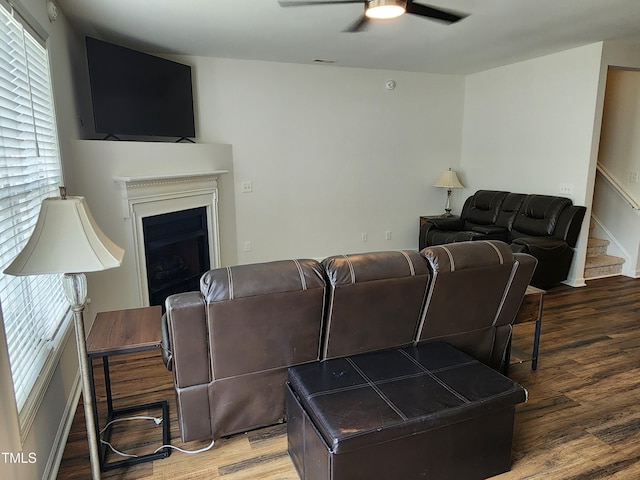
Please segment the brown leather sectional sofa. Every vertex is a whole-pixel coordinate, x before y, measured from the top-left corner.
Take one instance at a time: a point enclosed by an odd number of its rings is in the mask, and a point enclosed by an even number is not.
[[[394,251],[332,256],[320,262],[313,260],[290,260],[213,269],[202,277],[200,291],[173,295],[167,299],[164,327],[164,350],[166,364],[173,372],[182,441],[217,438],[280,422],[285,419],[285,384],[289,367],[306,363],[437,340],[446,342],[496,369],[502,369],[505,364],[513,321],[535,268],[536,260],[528,254],[513,253],[507,244],[497,241],[477,241],[431,247],[421,251]]]

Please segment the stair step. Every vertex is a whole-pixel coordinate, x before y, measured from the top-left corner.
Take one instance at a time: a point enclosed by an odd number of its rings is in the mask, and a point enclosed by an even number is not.
[[[607,248],[611,241],[604,239],[590,237],[589,239],[588,237],[587,254],[588,257],[606,255],[607,251]]]
[[[626,260],[622,258],[609,255],[599,255],[597,256],[587,257],[585,266],[584,275],[585,279],[602,278],[602,277],[618,275],[622,273],[622,266]]]

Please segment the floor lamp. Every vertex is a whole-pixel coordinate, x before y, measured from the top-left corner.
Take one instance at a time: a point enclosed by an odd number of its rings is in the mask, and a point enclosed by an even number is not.
[[[125,251],[110,240],[97,225],[90,212],[84,197],[67,197],[64,188],[61,186],[61,197],[48,198],[43,201],[38,219],[34,231],[25,247],[9,266],[4,270],[5,274],[18,276],[48,274],[63,274],[63,289],[73,311],[82,385],[83,400],[90,456],[92,476],[94,480],[100,479],[100,467],[98,437],[93,408],[93,401],[89,377],[89,366],[83,317],[83,312],[87,297],[87,281],[84,272],[100,271],[120,266]]]

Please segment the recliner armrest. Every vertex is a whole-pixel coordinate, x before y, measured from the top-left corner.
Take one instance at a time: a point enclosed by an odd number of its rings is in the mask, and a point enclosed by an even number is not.
[[[169,296],[165,301],[168,339],[172,356],[172,369],[174,373],[174,383],[177,388],[184,388],[207,383],[211,380],[211,376],[209,356],[207,317],[204,296],[199,292],[187,292]]]
[[[495,235],[502,234],[506,235],[507,231],[504,227],[500,227],[492,225],[487,225],[485,226],[476,226],[472,228],[472,231],[481,233],[487,235]]]
[[[512,241],[512,251],[528,253],[536,257],[537,259],[552,258],[562,253],[570,246],[563,240],[551,237],[521,237]]]
[[[430,223],[436,228],[440,230],[451,231],[456,231],[463,230],[465,225],[465,221],[459,218],[442,217],[438,218],[429,219],[429,223]]]
[[[567,207],[562,211],[554,232],[555,237],[565,240],[571,247],[575,247],[579,236],[586,211],[586,207],[572,205]]]
[[[519,237],[521,238],[514,239],[512,243],[520,245],[530,246],[542,248],[554,248],[558,246],[566,246],[568,242],[552,237]]]
[[[165,366],[167,370],[172,371],[173,365],[173,355],[171,349],[170,338],[168,328],[167,316],[166,313],[162,315],[161,324],[161,345],[162,359]]]

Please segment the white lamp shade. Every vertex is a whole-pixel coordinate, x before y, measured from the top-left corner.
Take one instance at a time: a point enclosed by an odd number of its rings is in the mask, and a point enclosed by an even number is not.
[[[459,180],[455,172],[449,169],[443,173],[439,179],[434,185],[435,187],[439,187],[451,189],[458,188],[464,188],[464,187]]]
[[[111,241],[102,231],[93,218],[84,197],[67,197],[63,199],[55,197],[45,199],[42,204],[39,216],[33,233],[23,250],[4,271],[4,273],[17,276],[60,273],[83,273],[104,270],[121,266],[124,250]]]

